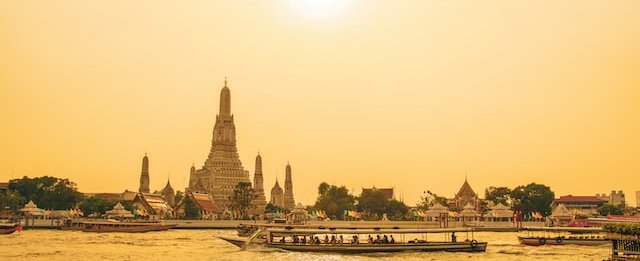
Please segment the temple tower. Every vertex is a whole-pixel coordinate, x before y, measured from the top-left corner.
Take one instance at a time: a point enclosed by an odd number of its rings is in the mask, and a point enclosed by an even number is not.
[[[142,166],[142,171],[141,171],[139,191],[141,193],[150,193],[149,182],[149,162],[147,154],[145,152],[145,156],[143,157]]]
[[[256,197],[253,202],[253,214],[260,215],[264,213],[267,204],[263,186],[262,160],[261,155],[257,154],[255,162],[255,168],[253,188]]]
[[[220,94],[220,102],[219,113],[216,117],[213,132],[210,152],[202,167],[190,175],[189,188],[190,192],[206,193],[210,194],[214,202],[223,209],[229,207],[230,199],[237,184],[241,182],[245,182],[250,183],[249,172],[244,169],[237,153],[236,140],[236,133],[234,121],[234,117],[231,113],[231,100],[230,91],[227,85],[226,79]]]
[[[277,206],[281,208],[284,208],[284,195],[283,190],[280,186],[276,177],[276,181],[274,186],[271,190],[271,197],[270,204]]]
[[[291,167],[289,163],[288,163],[286,167],[286,170],[284,194],[284,208],[291,210],[293,210],[295,206],[295,202],[293,192],[292,178]]]
[[[172,207],[175,207],[175,192],[170,183],[169,179],[168,178],[166,186],[162,189],[161,193],[163,196],[168,205]]]

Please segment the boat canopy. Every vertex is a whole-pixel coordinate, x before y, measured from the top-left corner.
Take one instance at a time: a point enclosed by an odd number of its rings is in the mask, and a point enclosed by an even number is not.
[[[592,232],[604,232],[604,230],[600,227],[524,227],[523,230],[528,231],[546,231],[567,232],[585,232],[583,233]]]
[[[416,234],[439,233],[466,232],[474,232],[474,228],[449,228],[419,229],[403,229],[383,228],[379,229],[371,228],[363,228],[365,229],[355,228],[351,229],[347,228],[333,228],[321,229],[299,228],[294,228],[288,229],[284,228],[267,228],[266,230],[272,234],[277,235],[304,235],[327,234]]]

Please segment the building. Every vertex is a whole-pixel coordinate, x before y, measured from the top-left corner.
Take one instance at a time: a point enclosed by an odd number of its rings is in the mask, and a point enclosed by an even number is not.
[[[609,204],[623,208],[626,206],[625,193],[621,190],[618,191],[612,190],[610,195],[604,194],[596,194],[596,197],[607,201],[607,204]]]
[[[455,195],[453,199],[448,199],[447,201],[449,208],[454,209],[461,210],[470,203],[475,210],[479,210],[479,199],[477,194],[473,190],[469,184],[466,178],[462,186],[459,190]]]
[[[260,154],[257,154],[255,162],[255,168],[253,188],[255,194],[255,198],[252,203],[252,214],[256,215],[260,215],[264,214],[265,210],[267,204],[263,186],[262,158]]]
[[[6,193],[7,190],[8,192],[8,187],[9,183],[7,182],[0,182],[0,194]]]
[[[565,196],[561,196],[552,203],[553,210],[561,204],[565,206],[569,212],[576,213],[583,213],[587,215],[598,216],[598,208],[599,208],[608,202],[608,201],[595,196],[579,196],[567,195]]]
[[[394,188],[376,188],[375,186],[371,188],[362,188],[362,190],[361,194],[366,192],[369,193],[375,191],[381,192],[385,197],[385,198],[389,200],[394,199]]]
[[[185,205],[187,200],[191,200],[198,211],[198,217],[202,219],[215,219],[215,217],[221,214],[221,210],[212,199],[210,195],[208,194],[191,192],[187,192],[184,199],[177,204],[175,209],[177,217],[181,218],[185,217]]]
[[[639,208],[640,208],[640,191],[636,191],[636,207]]]
[[[173,216],[173,208],[167,203],[162,195],[146,193],[136,193],[131,205],[133,209],[143,210],[145,214],[150,215],[151,219],[155,219]]]
[[[231,114],[231,101],[230,92],[225,78],[224,86],[221,91],[219,113],[216,117],[215,124],[213,130],[212,145],[208,156],[203,165],[200,169],[191,168],[188,192],[205,193],[210,195],[217,206],[224,208],[228,207],[234,190],[238,183],[243,182],[250,183],[249,172],[244,169],[238,154],[236,144],[236,131],[234,121],[234,115]]]
[[[142,169],[140,179],[140,184],[138,192],[143,193],[150,193],[149,182],[149,162],[147,154],[145,152],[145,156],[143,158],[142,165]]]
[[[284,193],[278,182],[277,178],[274,186],[271,190],[271,199],[269,203],[280,208],[284,208]]]
[[[161,190],[161,194],[164,198],[168,205],[172,207],[175,207],[175,192],[171,185],[169,180],[167,180],[167,183],[165,187]]]
[[[295,208],[295,201],[293,193],[292,177],[292,173],[290,164],[288,163],[286,167],[285,185],[284,192],[284,199],[283,204],[285,209],[292,210]]]

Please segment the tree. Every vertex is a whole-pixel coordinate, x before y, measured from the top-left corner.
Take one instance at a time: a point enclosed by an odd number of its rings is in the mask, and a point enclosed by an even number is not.
[[[417,208],[422,210],[426,210],[430,207],[436,204],[441,204],[439,205],[447,206],[447,199],[444,197],[438,196],[437,194],[430,192],[432,191],[426,190],[428,191],[424,191],[417,205]]]
[[[402,202],[394,199],[388,201],[388,204],[386,208],[386,212],[391,220],[401,220],[405,218],[407,214],[409,208]]]
[[[500,203],[506,206],[510,206],[510,198],[511,190],[507,187],[498,187],[492,186],[486,189],[485,190],[485,200],[492,202],[493,204],[497,204]]]
[[[20,196],[20,194],[16,191],[12,190],[8,190],[4,193],[0,193],[0,211],[7,210],[11,212],[16,212],[25,204],[26,204],[25,198]]]
[[[9,189],[18,192],[26,201],[33,200],[40,208],[61,210],[73,208],[82,200],[83,196],[76,188],[76,184],[67,179],[58,179],[60,178],[46,176],[33,178],[29,178],[25,176],[21,179],[14,179],[9,182]]]
[[[248,219],[248,210],[250,209],[252,201],[257,197],[253,191],[253,190],[250,182],[239,182],[236,186],[232,195],[231,200],[230,207],[231,209],[239,212],[242,219]]]
[[[344,214],[344,210],[354,209],[355,197],[349,193],[348,189],[344,186],[338,187],[334,185],[328,185],[325,181],[319,185],[318,190],[319,194],[313,208],[316,210],[322,210],[330,217],[342,219]]]
[[[540,184],[532,183],[525,186],[519,186],[512,190],[510,196],[514,209],[521,212],[526,213],[538,212],[546,216],[551,215],[551,204],[555,197],[554,192],[547,186]]]
[[[265,208],[265,213],[280,213],[284,211],[279,207],[270,203],[268,203]]]
[[[358,211],[360,211],[371,214],[378,217],[382,216],[385,212],[387,208],[389,203],[389,199],[387,199],[383,192],[379,190],[373,189],[371,190],[364,190],[361,194],[357,199],[357,207]]]
[[[616,215],[623,215],[623,211],[620,207],[610,204],[605,204],[599,208],[598,211],[601,216]]]
[[[176,191],[175,198],[174,196],[174,201],[176,204],[180,202],[184,197],[184,192],[180,191]]]
[[[99,198],[93,197],[89,197],[80,202],[79,207],[82,212],[87,216],[91,214],[94,214],[98,216],[105,214],[106,211],[111,210],[115,206],[116,202]]]
[[[188,219],[200,219],[201,217],[201,213],[195,202],[189,197],[184,198],[184,208],[185,218]]]

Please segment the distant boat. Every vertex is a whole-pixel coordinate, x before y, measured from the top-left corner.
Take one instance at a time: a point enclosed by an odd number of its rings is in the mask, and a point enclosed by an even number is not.
[[[107,233],[112,232],[135,233],[139,233],[155,231],[164,231],[175,227],[175,224],[168,225],[161,222],[130,222],[112,221],[106,220],[108,221],[92,221],[70,222],[66,223],[65,226],[61,227],[62,230],[80,230],[84,232],[88,232]]]
[[[312,252],[359,253],[386,252],[419,251],[477,252],[486,252],[487,242],[479,242],[473,239],[473,229],[387,229],[365,228],[333,229],[279,228],[271,228],[261,228],[247,239],[237,238],[219,237],[223,240],[241,248],[246,249],[255,246],[291,251]],[[464,241],[451,240],[445,241],[427,240],[427,234],[440,233],[456,233],[471,232],[471,237]],[[396,237],[393,241],[387,240],[378,240],[378,236],[391,238]],[[375,236],[376,240],[365,240],[365,236]],[[324,238],[332,236],[332,241],[322,240],[318,238]],[[346,239],[353,238],[358,240],[337,240],[341,236]],[[405,238],[416,238],[405,242]],[[299,241],[302,237],[311,239]],[[423,238],[418,241],[418,237]]]
[[[20,229],[20,224],[16,223],[0,223],[0,234],[11,234]]]
[[[524,245],[534,246],[551,245],[579,245],[590,246],[605,245],[610,243],[610,241],[606,236],[602,228],[596,227],[525,227],[523,231],[526,231],[527,235],[525,236],[518,236],[519,242]]]

